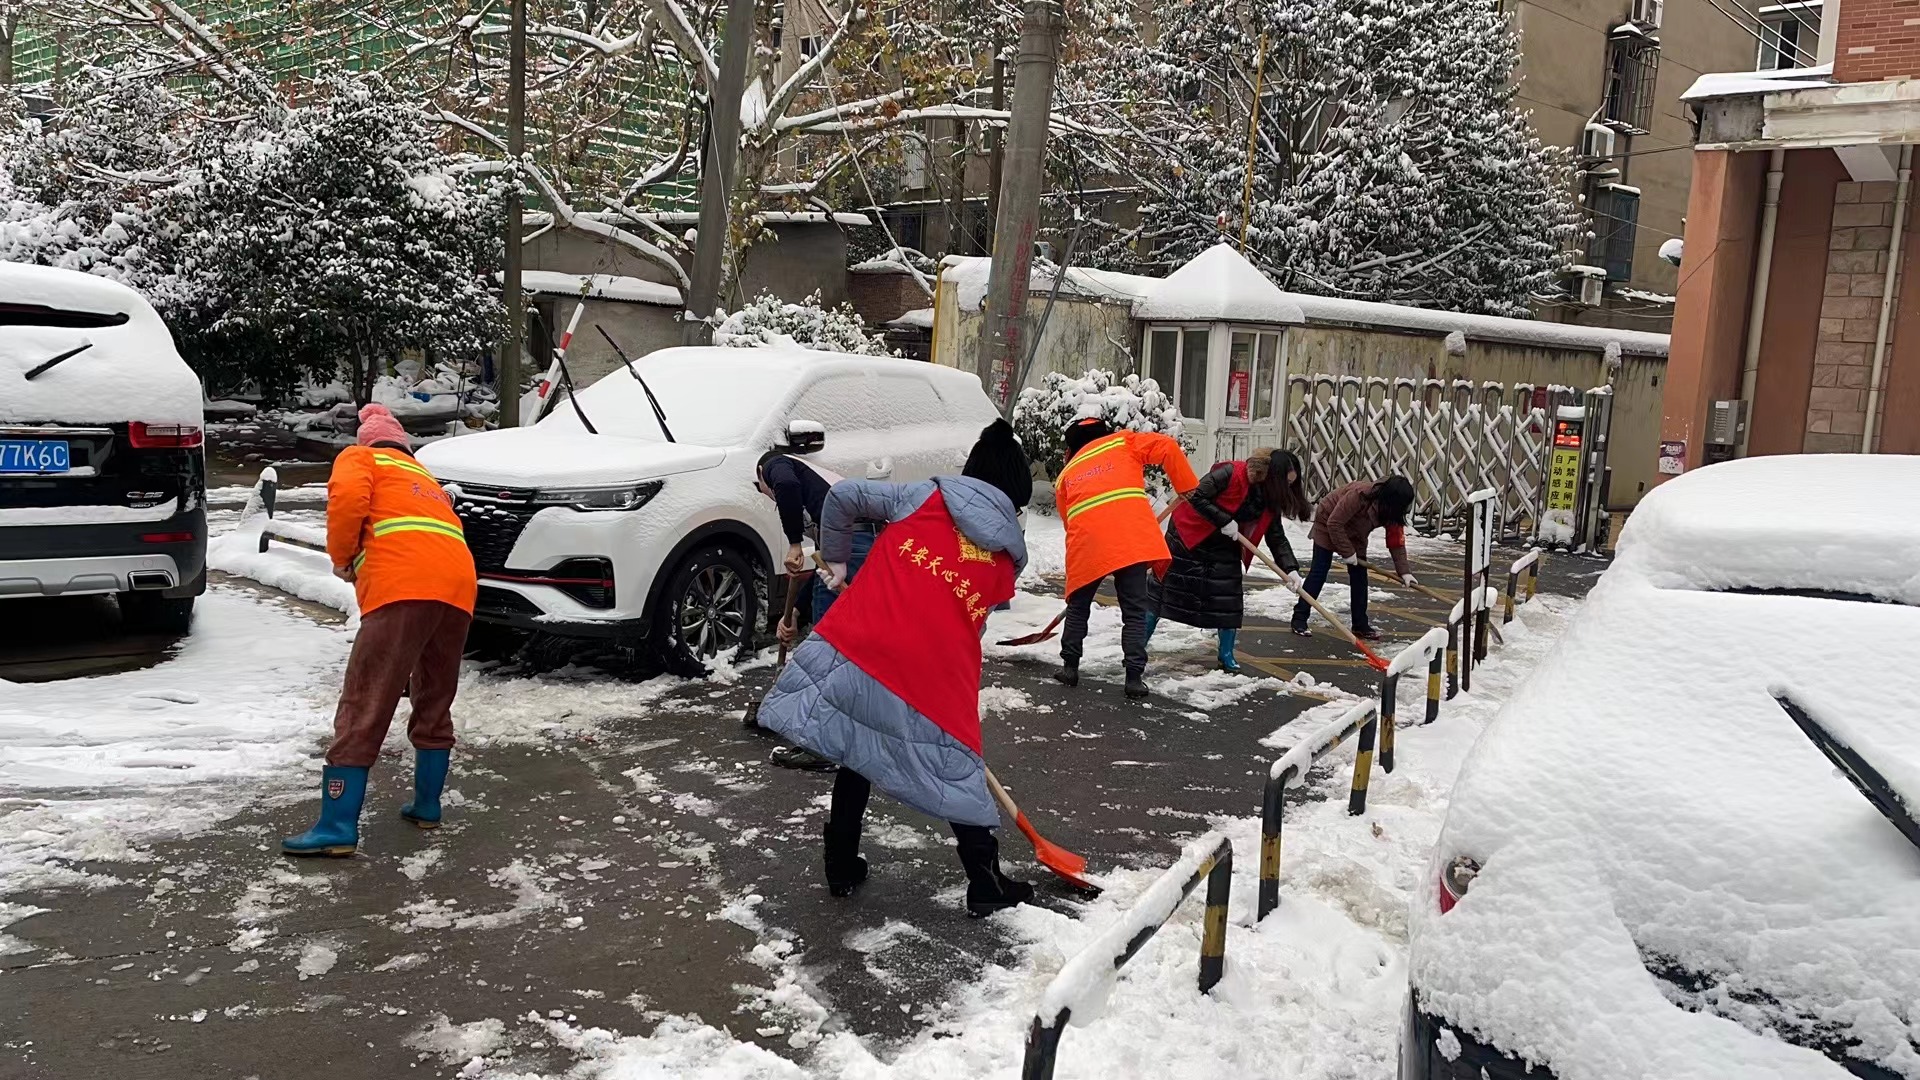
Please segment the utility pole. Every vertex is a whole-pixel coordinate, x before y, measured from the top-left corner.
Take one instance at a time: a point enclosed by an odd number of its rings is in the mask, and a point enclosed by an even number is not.
[[[706,322],[718,304],[724,259],[730,233],[729,210],[741,134],[741,106],[753,44],[755,0],[728,0],[718,86],[710,87],[708,131],[709,136],[697,229],[697,241],[688,294],[684,299],[683,344],[708,344],[712,329]]]
[[[988,127],[989,170],[986,211],[986,228],[990,245],[997,233],[998,209],[1003,172],[1005,139],[1003,125],[993,124]],[[997,112],[1005,110],[1005,59],[999,55],[1000,47],[996,42],[993,66],[991,108]]]
[[[1006,165],[1001,178],[987,299],[985,347],[980,352],[978,373],[987,392],[1004,414],[1018,389],[1012,385],[1028,347],[1026,311],[1034,240],[1037,232],[1044,175],[1045,147],[1063,14],[1056,0],[1029,0],[1025,7],[1015,71],[1013,107],[1008,121]]]
[[[520,426],[520,363],[524,338],[523,253],[522,249],[523,201],[520,192],[520,172],[525,152],[525,0],[511,0],[509,93],[507,145],[512,166],[513,189],[506,204],[502,293],[507,315],[507,331],[496,372],[500,408],[498,424],[501,428]]]

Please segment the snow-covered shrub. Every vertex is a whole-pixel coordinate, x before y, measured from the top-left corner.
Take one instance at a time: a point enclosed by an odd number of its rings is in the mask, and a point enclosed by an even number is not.
[[[1153,379],[1132,375],[1117,379],[1111,371],[1093,369],[1076,378],[1050,371],[1040,386],[1022,390],[1011,417],[1016,433],[1031,459],[1041,464],[1048,477],[1056,476],[1065,463],[1064,428],[1078,419],[1098,416],[1116,429],[1162,433],[1178,439],[1184,430],[1178,409]],[[1158,470],[1149,470],[1149,485],[1156,495],[1164,494],[1169,486]]]
[[[822,306],[818,290],[800,303],[789,303],[771,294],[764,294],[718,323],[713,333],[714,344],[731,347],[791,347],[874,356],[896,356],[881,337],[871,333],[849,303],[832,309]]]

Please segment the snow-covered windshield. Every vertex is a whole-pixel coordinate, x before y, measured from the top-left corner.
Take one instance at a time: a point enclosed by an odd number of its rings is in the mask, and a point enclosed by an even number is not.
[[[745,446],[802,375],[801,368],[774,350],[668,349],[636,359],[632,363],[660,403],[675,442],[721,448]],[[665,441],[643,387],[624,367],[617,367],[580,393],[579,403],[598,432],[653,441]],[[572,431],[583,430],[574,409],[562,401],[539,426]]]

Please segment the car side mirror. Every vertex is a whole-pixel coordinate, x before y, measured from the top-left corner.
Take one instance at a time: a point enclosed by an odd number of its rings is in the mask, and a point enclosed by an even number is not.
[[[825,428],[823,424],[813,421],[796,419],[789,422],[786,433],[786,443],[788,452],[796,454],[809,454],[821,450],[825,443]]]

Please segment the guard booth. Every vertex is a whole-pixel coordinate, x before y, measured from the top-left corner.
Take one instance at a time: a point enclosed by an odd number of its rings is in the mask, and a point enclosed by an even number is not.
[[[1188,458],[1198,471],[1220,461],[1242,458],[1259,446],[1284,446],[1288,327],[1306,322],[1301,308],[1231,246],[1219,243],[1155,284],[1133,304],[1133,315],[1142,325],[1140,373],[1155,380],[1179,409],[1186,427]]]

